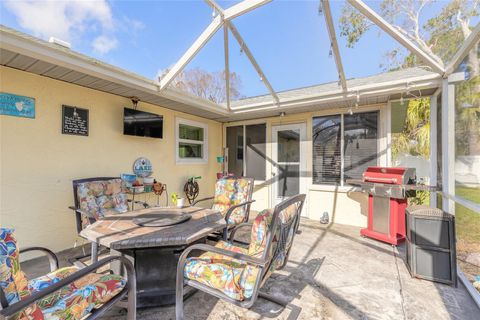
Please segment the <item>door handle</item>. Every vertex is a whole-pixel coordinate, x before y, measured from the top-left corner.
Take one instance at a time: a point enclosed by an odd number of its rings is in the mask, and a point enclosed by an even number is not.
[[[275,172],[271,172],[271,174],[274,178],[276,175],[276,173]]]

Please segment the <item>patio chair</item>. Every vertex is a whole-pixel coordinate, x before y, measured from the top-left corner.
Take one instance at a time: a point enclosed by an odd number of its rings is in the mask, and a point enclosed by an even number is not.
[[[231,233],[230,242],[220,241],[214,246],[203,244],[198,244],[188,247],[180,257],[177,268],[176,299],[176,320],[184,319],[183,308],[183,294],[184,286],[187,285],[244,308],[250,308],[259,296],[283,306],[288,304],[277,298],[258,291],[274,271],[281,269],[286,265],[295,234],[298,228],[302,207],[305,200],[305,195],[301,194],[292,197],[280,203],[273,209],[266,209],[259,213],[253,224],[245,223],[236,227]],[[246,226],[251,227],[251,241],[248,248],[239,247],[232,244],[237,230]],[[193,249],[205,252],[197,257],[187,257]]]
[[[60,320],[95,319],[101,316],[116,303],[127,296],[127,319],[136,320],[136,281],[134,268],[132,263],[124,257],[116,256],[110,256],[96,263],[81,269],[74,266],[58,269],[58,259],[52,251],[39,247],[32,247],[19,250],[12,229],[0,228],[0,319],[31,320],[53,319]],[[19,254],[28,251],[41,251],[49,257],[51,272],[43,276],[29,280],[20,267]],[[127,278],[112,274],[107,275],[94,273],[97,269],[115,260],[120,260],[126,270]]]
[[[254,183],[254,178],[247,178],[243,177],[239,178],[234,178],[230,177],[217,180],[215,187],[215,196],[204,198],[193,202],[191,206],[195,206],[200,202],[209,200],[213,200],[213,204],[211,208],[215,210],[219,210],[225,218],[227,225],[222,234],[213,234],[209,239],[219,240],[223,238],[223,240],[227,240],[229,230],[238,225],[248,222],[251,203],[255,202],[252,199]]]
[[[128,203],[133,201],[130,199],[128,199],[121,179],[113,177],[97,177],[92,178],[73,180],[73,184],[74,206],[68,207],[74,211],[76,219],[76,226],[78,234],[87,226],[104,217],[109,215],[127,212],[129,210]],[[69,259],[70,262],[79,266],[86,266],[81,260],[91,255],[86,254]],[[139,201],[134,201],[136,203],[142,204],[145,208],[149,207],[147,203]],[[94,248],[95,253],[98,248]],[[92,260],[96,261],[95,256]]]

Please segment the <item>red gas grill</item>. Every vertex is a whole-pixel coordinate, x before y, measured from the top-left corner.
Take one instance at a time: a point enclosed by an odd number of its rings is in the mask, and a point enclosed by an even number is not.
[[[395,245],[405,240],[405,210],[407,206],[407,191],[415,188],[416,184],[416,172],[414,168],[394,167],[396,168],[382,167],[369,167],[363,174],[363,180],[347,180],[347,183],[360,186],[362,190],[368,192],[369,196],[368,207],[368,227],[361,230],[361,235],[389,243]]]

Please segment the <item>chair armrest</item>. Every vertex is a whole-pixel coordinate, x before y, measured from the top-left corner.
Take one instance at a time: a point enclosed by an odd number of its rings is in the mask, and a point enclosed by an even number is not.
[[[4,309],[0,310],[0,315],[7,318],[13,315],[39,300],[51,294],[65,286],[89,274],[103,266],[115,260],[119,260],[125,266],[127,273],[127,287],[129,294],[129,301],[132,296],[135,298],[136,291],[136,282],[134,266],[126,257],[118,256],[110,256],[80,270],[52,285],[33,294],[27,298],[11,305]],[[137,302],[133,299],[133,303]]]
[[[50,272],[52,272],[58,269],[59,265],[58,257],[57,257],[55,253],[50,250],[46,248],[40,247],[34,246],[36,247],[26,247],[19,250],[20,254],[25,252],[38,251],[45,253],[49,261],[50,267]]]
[[[197,200],[193,202],[190,206],[195,206],[197,203],[205,201],[214,199],[214,196],[210,196],[212,197],[208,197]]]
[[[250,200],[252,201],[248,201],[235,205],[231,206],[227,211],[225,217],[225,219],[228,225],[228,221],[230,217],[234,210],[240,207],[247,206],[248,206],[252,203],[256,201],[254,200]],[[247,216],[247,218],[249,213],[247,209],[246,216]],[[248,221],[248,218],[247,219]]]
[[[236,233],[239,229],[247,227],[252,228],[253,224],[252,222],[247,222],[249,223],[242,223],[236,226],[231,230],[229,239],[228,240],[229,242],[233,242]]]
[[[79,208],[77,208],[73,206],[69,206],[68,208],[74,211],[74,212],[82,214],[89,218],[91,218],[95,219],[95,217],[93,215],[86,211]]]
[[[189,253],[193,250],[198,250],[206,252],[210,252],[219,254],[233,258],[237,260],[240,260],[253,265],[260,267],[265,267],[268,262],[262,259],[240,253],[220,248],[205,244],[196,244],[191,246],[184,250],[184,251],[180,257],[177,269],[181,266],[183,267],[187,258]]]

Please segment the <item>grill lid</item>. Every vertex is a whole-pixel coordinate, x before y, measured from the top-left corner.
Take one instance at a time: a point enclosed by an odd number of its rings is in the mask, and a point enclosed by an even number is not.
[[[366,171],[363,174],[363,181],[366,182],[403,185],[416,183],[415,168],[395,167],[368,167]]]

